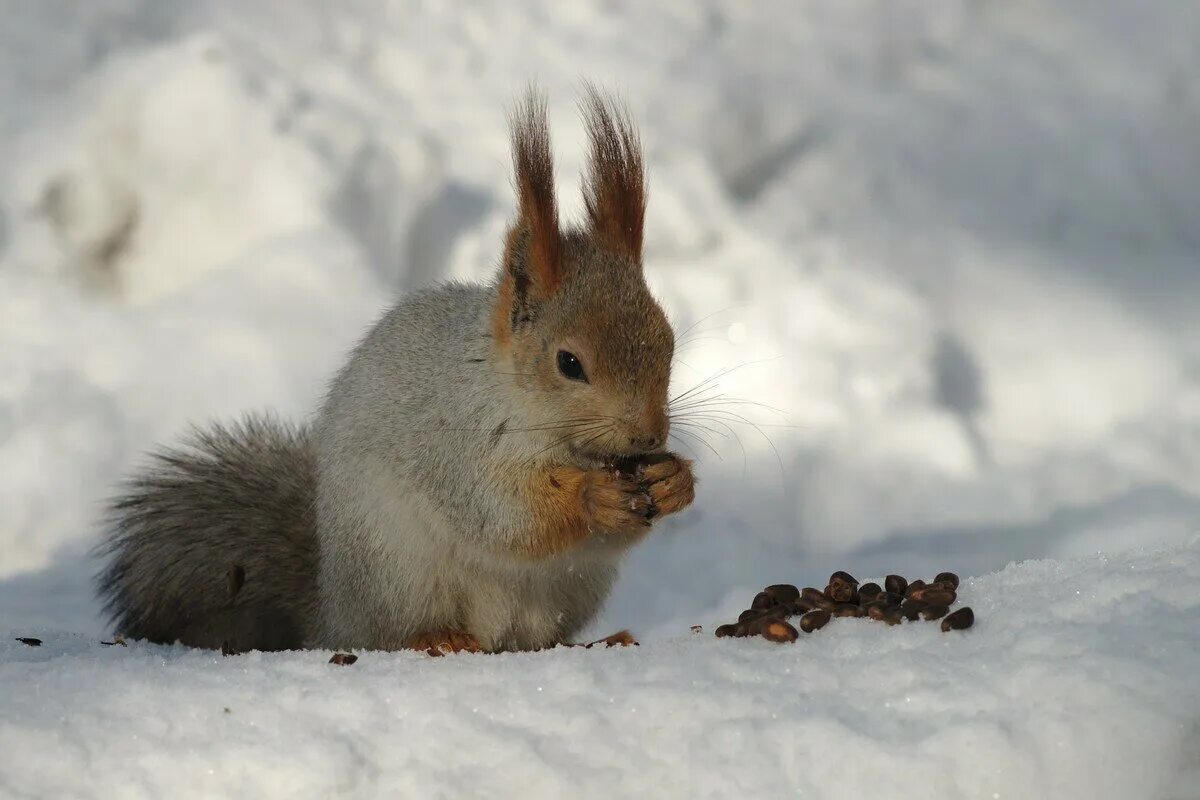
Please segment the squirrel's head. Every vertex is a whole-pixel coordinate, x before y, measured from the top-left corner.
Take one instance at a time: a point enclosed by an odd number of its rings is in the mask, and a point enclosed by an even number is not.
[[[519,384],[534,393],[539,418],[554,441],[578,452],[603,458],[658,451],[668,435],[667,395],[675,337],[663,311],[645,285],[641,255],[645,200],[644,169],[638,135],[625,112],[613,101],[589,85],[581,105],[591,144],[589,167],[583,188],[587,220],[578,230],[560,230],[553,186],[553,167],[544,101],[532,89],[511,117],[518,216],[508,233],[492,322],[493,339],[500,354],[509,360]]]

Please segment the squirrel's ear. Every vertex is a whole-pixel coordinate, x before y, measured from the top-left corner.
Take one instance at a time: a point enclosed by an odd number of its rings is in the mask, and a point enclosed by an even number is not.
[[[584,185],[584,198],[592,235],[605,246],[627,255],[639,262],[641,257],[645,203],[644,168],[639,135],[624,107],[588,82],[580,106],[591,144],[590,162]]]
[[[518,219],[509,232],[505,255],[505,282],[511,282],[513,308],[546,299],[554,293],[563,280],[562,242],[554,193],[553,163],[546,114],[546,100],[533,85],[511,113],[510,120],[515,184],[518,202]]]

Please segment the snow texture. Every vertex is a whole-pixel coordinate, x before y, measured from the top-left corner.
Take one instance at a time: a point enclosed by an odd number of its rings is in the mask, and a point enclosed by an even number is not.
[[[363,653],[353,666],[328,665],[328,652],[229,656],[177,647],[106,647],[80,634],[57,634],[39,647],[0,641],[0,791],[9,796],[158,796],[554,797],[925,796],[963,798],[1196,798],[1200,747],[1200,648],[1196,648],[1200,543],[1175,549],[1068,561],[1031,561],[964,583],[960,597],[978,613],[975,628],[943,634],[936,623],[905,623],[897,628],[862,619],[840,619],[790,645],[715,638],[708,632],[656,638],[639,647],[431,658],[415,653]]]
[[[1200,588],[1200,158],[1200,9],[1176,0],[1005,3],[998,0],[845,0],[841,2],[496,3],[462,7],[408,2],[47,0],[9,5],[0,28],[0,730],[0,796],[530,795],[728,796],[754,789],[819,798],[898,790],[962,797],[1200,798]],[[574,103],[582,77],[621,90],[642,129],[650,173],[646,273],[682,335],[674,384],[717,402],[675,444],[700,458],[698,502],[633,553],[594,634],[634,628],[642,648],[440,659],[368,653],[354,667],[330,667],[327,653],[221,656],[152,646],[108,647],[89,584],[102,500],[152,445],[177,439],[190,425],[269,407],[298,420],[311,412],[347,349],[396,294],[443,279],[488,277],[512,208],[504,109],[531,77],[548,90],[563,213],[579,217],[583,141]],[[767,582],[820,583],[835,568],[859,574],[960,572],[980,623],[965,635],[841,620],[790,648],[708,636]]]

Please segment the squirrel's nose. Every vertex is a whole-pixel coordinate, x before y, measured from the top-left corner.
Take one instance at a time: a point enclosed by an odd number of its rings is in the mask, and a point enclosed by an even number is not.
[[[657,448],[662,443],[660,435],[646,435],[644,436],[636,436],[629,438],[630,445],[633,449],[648,451]]]

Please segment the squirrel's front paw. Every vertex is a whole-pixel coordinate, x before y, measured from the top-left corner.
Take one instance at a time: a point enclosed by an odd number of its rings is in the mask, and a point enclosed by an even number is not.
[[[589,529],[607,532],[616,532],[649,527],[651,519],[656,512],[655,504],[646,485],[634,476],[616,469],[596,469],[586,472],[582,495],[583,510]]]
[[[651,516],[671,514],[683,509],[693,502],[695,481],[691,467],[691,462],[672,453],[662,453],[647,457],[639,461],[635,468],[635,477],[650,495],[654,510]]]

